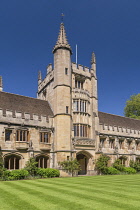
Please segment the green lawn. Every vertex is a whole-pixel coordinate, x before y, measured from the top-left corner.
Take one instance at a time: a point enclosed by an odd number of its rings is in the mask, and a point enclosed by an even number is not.
[[[51,209],[60,210],[68,209],[75,210],[83,210],[81,209],[90,210],[98,209],[101,210],[116,210],[120,209],[133,210],[140,210],[140,175],[118,175],[114,176],[89,176],[70,178],[64,178],[42,179],[34,180],[12,181],[6,181],[0,182],[0,210],[39,210],[53,210]]]

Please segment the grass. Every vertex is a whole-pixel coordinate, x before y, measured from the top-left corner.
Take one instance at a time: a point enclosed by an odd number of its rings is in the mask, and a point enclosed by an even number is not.
[[[129,210],[140,210],[140,174],[136,175],[127,175],[105,176],[89,176],[70,178],[65,178],[43,179],[33,180],[11,181],[6,181],[0,182],[0,210],[62,210],[66,209],[75,210],[95,210],[93,209],[102,210],[122,210],[120,209]]]

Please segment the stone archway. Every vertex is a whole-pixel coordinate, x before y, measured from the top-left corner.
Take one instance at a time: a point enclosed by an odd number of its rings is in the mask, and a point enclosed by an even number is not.
[[[86,175],[88,173],[89,169],[89,163],[92,161],[90,161],[92,157],[90,154],[84,151],[83,152],[79,152],[76,156],[77,159],[80,165],[81,169],[78,173],[78,175]]]
[[[37,155],[35,158],[35,159],[38,164],[37,163],[38,168],[48,168],[49,166],[49,157],[45,155]]]
[[[8,155],[4,157],[4,168],[8,169],[9,170],[13,170],[20,169],[20,163],[21,157],[17,155],[13,154],[9,155]]]

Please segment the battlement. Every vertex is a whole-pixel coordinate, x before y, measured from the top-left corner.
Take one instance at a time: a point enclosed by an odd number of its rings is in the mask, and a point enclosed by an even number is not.
[[[136,130],[132,128],[129,128],[117,126],[113,126],[104,124],[100,124],[100,132],[103,133],[110,134],[110,135],[112,134],[117,135],[126,136],[130,137],[131,136],[135,137],[140,136],[140,130]]]
[[[43,115],[40,116],[36,114],[25,113],[19,112],[15,112],[11,110],[6,110],[0,109],[0,122],[16,123],[23,124],[33,125],[44,126],[48,125],[50,120],[47,116],[43,116]]]
[[[44,81],[43,79],[40,84],[38,86],[38,92],[39,92],[45,87],[53,80],[54,76],[54,72],[52,68],[52,64],[49,64],[47,68],[47,74],[45,78],[44,77]]]
[[[76,73],[89,77],[91,77],[91,69],[88,67],[84,66],[80,64],[77,65],[76,63],[72,63],[72,69],[74,73]]]
[[[50,72],[54,70],[53,69],[52,64],[50,64],[48,65],[46,71],[47,69],[46,75],[50,73],[52,73]]]

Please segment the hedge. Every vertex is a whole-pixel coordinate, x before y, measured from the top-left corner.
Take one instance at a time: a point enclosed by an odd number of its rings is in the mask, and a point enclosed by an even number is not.
[[[120,171],[113,167],[108,167],[107,170],[107,174],[110,175],[120,174]]]
[[[27,178],[29,175],[28,171],[24,169],[19,169],[17,170],[11,170],[13,171],[6,170],[3,172],[3,176],[2,179],[5,180],[18,180]]]
[[[124,167],[124,170],[122,170],[128,174],[136,174],[137,171],[133,168],[129,167]]]
[[[37,172],[37,176],[38,175],[43,178],[47,178],[58,177],[60,176],[60,174],[59,170],[50,168],[38,168]]]

